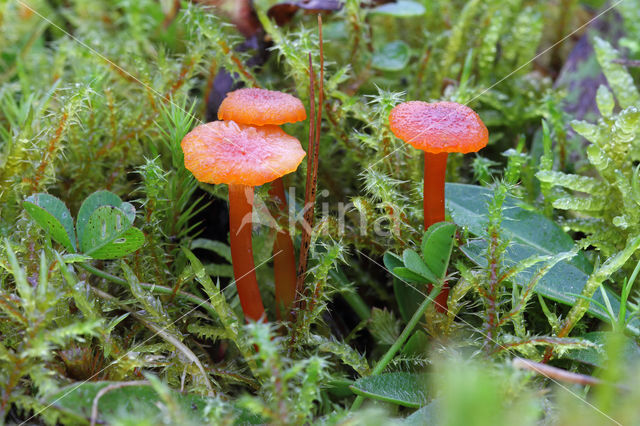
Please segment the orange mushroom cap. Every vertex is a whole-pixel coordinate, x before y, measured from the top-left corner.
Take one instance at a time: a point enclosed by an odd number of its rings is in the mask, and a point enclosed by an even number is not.
[[[454,102],[444,102],[430,103],[419,101],[411,101],[400,104],[393,108],[389,116],[390,130],[399,138],[416,148],[429,153],[442,153],[457,152],[464,153],[475,152],[486,146],[488,141],[488,130],[478,115],[470,107]]]
[[[185,166],[201,182],[216,184],[220,183],[258,186],[295,171],[305,155],[300,143],[296,138],[287,134],[276,126],[267,126],[255,127],[236,123],[232,121],[217,121],[197,126],[183,138],[181,145],[184,155]]]
[[[282,92],[256,88],[244,88],[228,93],[218,109],[218,120],[232,120],[238,123],[260,126],[267,125],[278,125],[305,120],[307,116],[306,111],[302,103],[298,98]]]

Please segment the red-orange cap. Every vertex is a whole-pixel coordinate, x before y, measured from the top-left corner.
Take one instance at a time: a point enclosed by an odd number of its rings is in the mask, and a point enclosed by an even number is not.
[[[218,120],[232,120],[238,123],[260,126],[265,125],[278,125],[305,120],[307,116],[305,108],[299,99],[286,93],[256,88],[244,88],[228,93],[218,109]]]
[[[198,181],[215,184],[222,183],[258,186],[295,171],[305,155],[300,143],[296,138],[287,134],[277,126],[267,126],[255,127],[236,123],[232,121],[217,121],[197,126],[183,138],[181,145],[184,155],[185,167],[192,172]]]
[[[486,146],[488,141],[488,130],[478,115],[470,108],[464,105],[453,102],[444,102],[430,103],[419,101],[413,101],[400,104],[393,108],[389,116],[390,130],[399,138],[418,149],[432,153],[457,152],[464,153],[475,152]]]

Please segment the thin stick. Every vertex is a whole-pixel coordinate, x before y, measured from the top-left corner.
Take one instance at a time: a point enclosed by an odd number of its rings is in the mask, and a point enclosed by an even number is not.
[[[316,114],[315,139],[314,146],[314,164],[311,200],[312,206],[309,210],[309,227],[313,229],[314,219],[314,209],[316,197],[318,168],[319,162],[319,149],[321,129],[322,114],[324,99],[323,92],[324,70],[323,40],[322,25],[322,19],[320,14],[318,14],[319,44],[320,68],[320,72],[318,96],[318,106]],[[312,311],[319,295],[319,288],[317,288],[315,293],[311,296],[311,300],[309,306],[309,311]],[[304,272],[302,279],[304,282]]]
[[[518,357],[516,357],[512,362],[513,367],[532,371],[536,373],[557,381],[560,381],[582,385],[600,385],[604,383],[603,381],[594,377],[586,375],[575,373],[562,369],[545,364]]]
[[[190,302],[206,310],[211,316],[211,318],[216,318],[218,315],[214,308],[205,300],[199,297],[184,291],[180,290],[175,292],[175,296],[179,298]],[[129,285],[127,281],[121,278],[108,273],[92,266],[86,263],[77,263],[76,265],[97,276],[104,279],[119,285],[125,286]],[[171,288],[159,285],[141,282],[139,283],[141,287],[155,294],[174,295],[174,290]]]
[[[311,229],[309,223],[313,221],[314,205],[311,198],[314,191],[312,187],[315,182],[312,171],[317,170],[316,165],[314,142],[315,140],[315,88],[314,90],[315,83],[313,65],[311,53],[308,54],[309,66],[310,88],[310,106],[309,137],[307,155],[307,168],[305,192],[305,202],[304,207],[306,210],[304,214],[304,221],[302,229],[300,252],[300,258],[298,268],[298,273],[296,283],[296,294],[293,311],[300,307],[300,302],[303,290],[304,277],[306,273],[307,260],[311,236]]]

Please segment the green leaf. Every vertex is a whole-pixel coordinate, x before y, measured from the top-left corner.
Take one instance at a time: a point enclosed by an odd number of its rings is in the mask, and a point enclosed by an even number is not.
[[[99,419],[104,419],[128,412],[144,413],[151,419],[155,419],[157,424],[163,422],[165,413],[160,407],[163,401],[153,388],[142,381],[140,386],[130,386],[115,388],[107,392],[99,399],[98,406]],[[75,424],[86,424],[90,418],[93,401],[99,391],[104,388],[111,385],[117,386],[118,382],[101,381],[103,382],[86,382],[78,384],[74,384],[64,387],[54,394],[47,397],[43,403],[47,405],[52,403],[52,408],[59,410],[74,420]],[[171,393],[171,398],[177,402],[182,413],[189,413],[192,421],[203,424],[207,422],[205,411],[209,398],[192,393],[181,393],[176,391]]]
[[[118,208],[111,206],[100,206],[91,215],[85,227],[82,242],[82,248],[84,253],[91,256],[96,259],[115,259],[126,255],[139,249],[144,244],[144,235],[139,229],[132,227],[129,218]]]
[[[428,269],[434,273],[436,277],[443,279],[446,275],[447,270],[453,246],[455,232],[457,228],[455,224],[446,222],[441,222],[431,225],[424,235],[421,246],[423,257]]]
[[[412,408],[417,408],[423,406],[428,402],[425,375],[400,372],[393,372],[372,376],[368,376],[357,380],[350,388],[355,394],[374,399]]]
[[[550,255],[570,251],[574,248],[574,241],[560,226],[513,197],[507,196],[504,203],[503,219],[501,226],[504,237],[510,241],[531,247],[536,250],[537,254]],[[488,212],[486,204],[493,196],[493,191],[479,186],[462,184],[447,183],[445,189],[447,207],[454,222],[461,227],[466,227],[473,234],[478,236],[483,235],[488,219]],[[568,262],[586,274],[590,274],[594,269],[583,253],[580,252]]]
[[[620,56],[619,52],[608,42],[598,37],[594,37],[593,44],[597,59],[608,82],[613,91],[618,102],[623,109],[636,104],[640,101],[640,95],[631,75],[624,66],[615,62]]]
[[[412,356],[422,356],[426,355],[428,348],[429,339],[427,335],[422,330],[417,330],[409,339],[401,351],[402,354]]]
[[[124,202],[115,194],[106,190],[100,190],[93,193],[87,197],[79,209],[76,224],[76,228],[81,249],[86,252],[86,249],[83,241],[85,228],[93,212],[100,207],[105,206],[111,206],[117,208],[123,212],[132,225],[135,218],[135,208],[129,203]]]
[[[398,255],[391,252],[386,252],[383,257],[383,262],[385,266],[389,271],[393,271],[396,267],[400,267],[404,266],[404,263],[402,257],[398,256]]]
[[[568,261],[561,261],[551,268],[539,281],[534,290],[541,295],[554,301],[573,306],[577,300],[588,280],[589,276]],[[518,243],[513,243],[506,249],[505,258],[508,262],[517,263],[536,255],[541,254],[535,247]],[[475,240],[459,248],[475,263],[480,266],[486,266],[486,242]],[[533,266],[517,274],[512,280],[516,285],[526,286],[539,267]],[[610,321],[607,312],[592,302],[587,311],[594,316],[606,321]],[[616,314],[619,310],[620,306],[619,298],[610,289],[606,289],[611,305]],[[593,297],[594,301],[604,304],[601,293],[596,292]],[[628,328],[637,334],[640,330],[636,321]]]
[[[573,239],[556,224],[537,212],[525,209],[525,205],[512,197],[507,196],[504,203],[503,220],[501,224],[503,236],[511,242],[505,253],[505,261],[515,263],[538,255],[552,256],[573,250],[574,244]],[[557,262],[540,280],[533,291],[552,300],[573,306],[585,286],[593,268],[581,251],[570,260]],[[446,184],[445,193],[448,207],[454,221],[460,226],[467,227],[474,235],[483,235],[487,214],[486,202],[493,196],[490,190],[479,186],[459,184]],[[481,266],[486,264],[485,252],[487,243],[480,241],[473,241],[460,248],[473,262]],[[526,286],[537,270],[535,266],[522,271],[513,278],[514,283],[520,286]],[[606,312],[595,304],[591,303],[587,311],[597,317],[606,321],[610,320]],[[611,290],[606,289],[614,312],[619,312],[619,298]],[[636,334],[640,331],[637,321],[628,327]],[[593,299],[600,303],[604,303],[600,293],[595,293]]]
[[[613,95],[609,89],[605,85],[601,85],[598,89],[596,95],[596,102],[598,109],[603,117],[608,118],[612,116],[615,106],[615,101]]]
[[[404,264],[411,272],[423,277],[427,281],[433,283],[439,281],[435,274],[431,271],[429,269],[422,259],[418,253],[413,250],[409,249],[405,249],[403,253],[403,258]]]
[[[394,274],[393,279],[393,285],[395,297],[397,302],[400,314],[404,321],[407,322],[415,311],[424,298],[424,294],[414,287],[416,285],[411,285],[401,280],[400,277],[395,274],[395,270],[399,268],[404,268],[403,258],[391,252],[386,252],[383,258],[383,261],[386,268]],[[423,285],[419,286],[424,289]]]
[[[69,210],[61,200],[51,195],[43,193],[38,193],[30,196],[25,200],[23,205],[25,210],[29,215],[54,240],[62,245],[68,250],[72,252],[76,252],[76,246],[73,219]]]
[[[410,50],[408,45],[401,41],[394,41],[387,44],[373,54],[372,66],[377,69],[385,71],[399,71],[405,69],[410,59]]]
[[[412,283],[425,283],[429,280],[423,276],[414,272],[408,268],[404,267],[399,267],[392,270],[393,274],[402,280],[406,280],[409,284]],[[407,285],[407,283],[404,284]]]
[[[426,292],[426,286],[423,284],[417,285],[406,282],[394,275],[393,284],[394,294],[397,302],[399,311],[402,318],[405,322],[408,322],[423,300],[424,300]],[[394,274],[396,273],[396,269],[401,269],[397,268],[393,270]]]
[[[600,349],[594,347],[577,349],[570,349],[562,354],[562,358],[568,359],[599,367],[603,367],[607,359],[607,355],[604,349],[607,339],[611,336],[612,332],[605,332],[597,331],[584,334],[580,338],[590,341],[599,346]],[[631,339],[624,345],[622,357],[630,364],[637,362],[640,358],[640,349]]]
[[[370,11],[370,14],[375,15],[379,15],[390,16],[400,18],[418,17],[425,14],[425,9],[423,5],[414,1],[401,0],[394,3],[388,3],[375,8]]]

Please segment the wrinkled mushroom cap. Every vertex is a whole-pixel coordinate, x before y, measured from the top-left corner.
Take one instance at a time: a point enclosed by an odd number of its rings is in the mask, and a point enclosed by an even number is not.
[[[181,145],[184,155],[185,166],[199,181],[214,184],[222,183],[258,186],[295,171],[305,155],[299,141],[294,137],[287,134],[276,126],[267,126],[255,127],[236,123],[232,121],[217,121],[197,126],[183,138]]]
[[[218,109],[218,120],[232,120],[238,123],[260,126],[265,125],[278,125],[306,120],[306,111],[302,103],[298,98],[282,92],[256,88],[244,88],[228,93]]]
[[[423,151],[433,153],[457,152],[464,153],[475,152],[486,146],[488,141],[488,130],[478,115],[470,108],[464,105],[453,102],[444,102],[430,103],[419,101],[412,101],[397,105],[390,113],[389,120],[391,131],[400,139]]]

